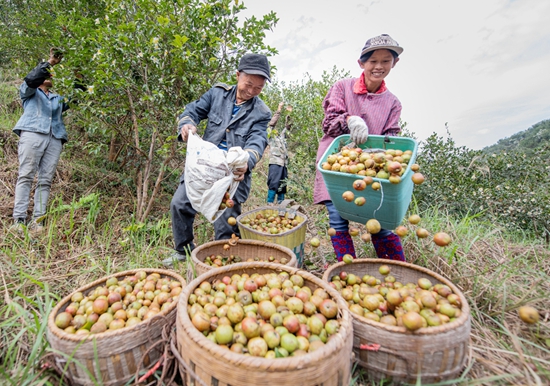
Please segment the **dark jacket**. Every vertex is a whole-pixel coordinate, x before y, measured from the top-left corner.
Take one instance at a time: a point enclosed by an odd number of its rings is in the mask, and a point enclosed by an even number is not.
[[[251,171],[260,160],[267,145],[267,126],[271,118],[271,111],[257,96],[243,104],[239,112],[232,119],[232,112],[236,95],[236,86],[229,86],[219,82],[197,100],[188,104],[178,119],[178,140],[181,140],[180,128],[185,124],[192,124],[197,127],[202,120],[209,119],[202,139],[218,146],[225,138],[228,148],[239,146],[249,153],[248,170],[245,174],[244,180],[240,183],[234,198],[241,203],[245,202],[248,197],[251,186]]]

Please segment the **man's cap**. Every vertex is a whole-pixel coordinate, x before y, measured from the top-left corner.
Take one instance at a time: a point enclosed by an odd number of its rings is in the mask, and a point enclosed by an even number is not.
[[[378,36],[368,39],[365,44],[361,52],[360,57],[364,55],[369,52],[380,49],[386,49],[391,50],[395,52],[399,55],[403,52],[403,48],[399,46],[398,42],[386,34],[383,34]]]
[[[267,80],[271,82],[270,75],[270,66],[266,56],[259,54],[245,54],[241,59],[239,63],[238,70],[247,73],[247,74],[260,75],[267,79]]]

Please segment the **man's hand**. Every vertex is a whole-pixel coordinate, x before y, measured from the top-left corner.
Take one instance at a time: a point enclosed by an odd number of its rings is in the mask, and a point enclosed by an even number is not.
[[[243,180],[246,172],[248,169],[248,165],[245,165],[245,167],[235,169],[234,171],[233,169],[234,179],[235,181],[239,181],[239,182]]]
[[[359,145],[367,141],[369,132],[368,128],[366,124],[362,118],[358,116],[350,116],[347,120],[348,127],[350,131],[350,139],[358,145]]]
[[[57,64],[60,63],[63,58],[63,54],[61,50],[57,48],[53,47],[50,50],[50,56],[48,60],[48,61],[52,66]]]
[[[194,125],[190,124],[185,124],[181,127],[180,131],[182,138],[183,141],[187,141],[188,137],[190,132],[196,135],[197,129]]]

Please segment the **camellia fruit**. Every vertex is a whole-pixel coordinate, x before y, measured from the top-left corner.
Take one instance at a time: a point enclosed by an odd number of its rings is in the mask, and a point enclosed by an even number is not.
[[[363,206],[366,202],[366,201],[365,197],[357,197],[354,202],[357,206]]]
[[[451,238],[447,233],[443,232],[439,232],[435,234],[433,238],[434,243],[438,245],[439,246],[446,246],[451,242]]]
[[[407,329],[412,331],[417,330],[423,326],[423,321],[422,315],[421,317],[419,313],[412,311],[408,311],[402,316],[402,320],[403,324]]]
[[[381,265],[378,270],[379,270],[379,273],[383,275],[388,275],[390,272],[390,267],[387,265]]]
[[[418,185],[422,184],[425,180],[425,179],[424,175],[418,172],[417,172],[413,174],[411,178],[414,184]]]
[[[228,224],[232,226],[236,225],[237,224],[237,220],[233,217],[229,217],[227,220]]]
[[[343,262],[347,264],[349,264],[353,262],[353,256],[350,254],[345,254],[342,259]]]
[[[400,225],[402,226],[398,226],[395,230],[395,233],[400,237],[404,237],[408,234],[408,230],[407,227]]]
[[[336,235],[336,230],[333,228],[329,228],[327,232],[327,234],[331,237]]]
[[[378,220],[374,219],[371,219],[367,221],[366,225],[367,231],[371,234],[376,234],[381,231],[381,226]]]
[[[416,214],[414,214],[410,216],[408,220],[409,220],[410,223],[414,225],[418,224],[421,220],[420,216]]]
[[[349,202],[353,201],[355,197],[354,196],[353,192],[349,191],[345,191],[342,195],[342,197],[345,201]]]
[[[537,323],[539,320],[539,314],[537,310],[533,307],[531,306],[521,306],[518,311],[520,319],[526,323],[531,324]]]
[[[361,191],[365,189],[367,185],[367,184],[364,180],[360,179],[356,180],[355,180],[353,184],[353,188],[358,191]]]
[[[429,236],[429,232],[424,228],[417,228],[416,230],[416,234],[418,238],[427,238]]]
[[[371,242],[372,237],[370,233],[364,233],[361,235],[361,239],[366,243]]]
[[[314,237],[310,239],[310,245],[315,248],[319,247],[320,243],[320,240],[316,237]]]
[[[354,227],[350,227],[349,230],[349,234],[354,237],[358,235],[359,235],[360,231],[358,228]]]

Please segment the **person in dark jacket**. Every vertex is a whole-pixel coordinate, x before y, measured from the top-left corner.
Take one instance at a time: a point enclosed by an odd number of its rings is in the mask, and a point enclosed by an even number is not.
[[[26,76],[20,87],[20,94],[24,111],[13,130],[19,137],[18,149],[19,169],[15,192],[13,215],[16,227],[20,229],[23,224],[36,231],[41,231],[52,183],[63,146],[68,139],[62,115],[70,106],[64,102],[64,98],[52,91],[52,67],[61,62],[63,55],[59,50],[52,48],[48,60],[39,64]],[[27,224],[27,211],[29,206],[31,187],[36,175],[38,175],[37,185],[34,195],[34,206],[31,222]]]
[[[224,150],[238,146],[249,153],[248,166],[234,171],[236,181],[241,181],[233,197],[234,206],[225,210],[222,216],[214,222],[215,240],[231,238],[232,234],[239,236],[238,226],[228,224],[228,217],[238,217],[241,213],[241,206],[248,198],[251,186],[251,171],[260,160],[267,145],[267,127],[271,117],[271,111],[258,96],[265,85],[266,81],[270,81],[270,67],[266,56],[258,54],[246,54],[241,58],[236,74],[238,84],[231,86],[221,83],[216,84],[197,100],[188,104],[183,112],[178,118],[178,140],[186,142],[190,132],[195,133],[200,122],[205,119],[209,120],[202,139],[212,143]],[[186,252],[194,248],[193,226],[196,213],[187,196],[184,180],[186,176],[182,175],[177,189],[172,199],[170,207],[175,248],[175,253],[162,262],[169,267],[175,260],[184,261]]]

